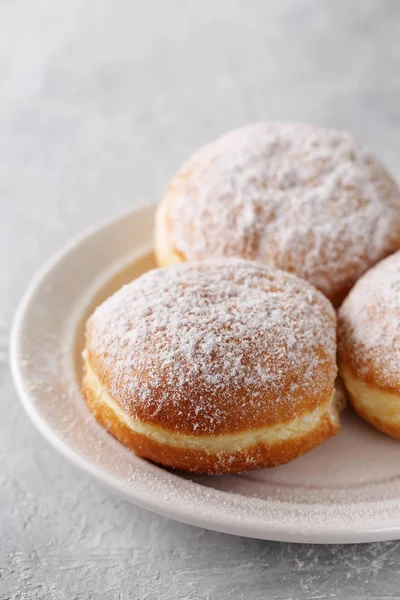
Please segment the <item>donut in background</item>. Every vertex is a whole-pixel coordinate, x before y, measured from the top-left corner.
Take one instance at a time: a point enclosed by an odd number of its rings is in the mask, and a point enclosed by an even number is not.
[[[350,135],[305,124],[275,123],[259,123],[232,131],[203,147],[190,158],[172,180],[157,212],[155,234],[155,250],[159,265],[164,266],[193,260],[216,259],[234,256],[253,260],[294,273],[310,282],[327,296],[335,305],[339,305],[347,293],[364,271],[386,256],[400,248],[400,191],[390,175],[374,156],[356,143]]]

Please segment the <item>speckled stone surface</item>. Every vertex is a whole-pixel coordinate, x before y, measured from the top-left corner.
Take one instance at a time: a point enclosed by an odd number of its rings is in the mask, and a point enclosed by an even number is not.
[[[6,0],[0,4],[0,392],[0,599],[94,599],[249,600],[396,599],[400,597],[400,542],[344,546],[313,546],[272,543],[228,536],[169,521],[113,497],[79,474],[41,439],[22,411],[12,384],[8,364],[8,338],[14,309],[31,276],[64,242],[87,226],[141,202],[159,197],[168,180],[189,152],[219,133],[244,122],[266,119],[306,120],[348,130],[370,145],[400,179],[400,3],[395,0],[282,0],[278,2],[233,0],[149,1],[88,0]]]

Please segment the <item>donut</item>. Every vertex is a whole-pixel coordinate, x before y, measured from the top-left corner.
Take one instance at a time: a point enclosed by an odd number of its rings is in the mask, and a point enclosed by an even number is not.
[[[378,429],[400,440],[400,251],[384,260],[370,270],[358,281],[345,300],[338,313],[338,350],[341,376],[344,382],[350,402],[358,414]]]
[[[98,307],[87,322],[83,390],[89,408],[99,423],[139,456],[168,467],[200,473],[233,473],[285,463],[306,452],[339,431],[339,408],[334,386],[336,371],[336,315],[329,301],[309,284],[293,275],[242,259],[227,259],[219,261],[197,261],[149,271],[124,287]]]
[[[349,134],[302,124],[261,123],[240,128],[225,135],[203,147],[188,160],[171,182],[157,212],[155,230],[155,249],[158,265],[165,266],[191,260],[218,259],[232,256],[253,260],[291,272],[308,281],[321,291],[337,306],[363,272],[388,255],[400,248],[400,191],[390,175],[374,156],[358,145]]]

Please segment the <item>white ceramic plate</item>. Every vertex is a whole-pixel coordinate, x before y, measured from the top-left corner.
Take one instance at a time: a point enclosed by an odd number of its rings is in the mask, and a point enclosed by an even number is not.
[[[92,309],[123,284],[154,266],[151,244],[154,208],[150,206],[136,210],[87,233],[64,250],[35,278],[21,304],[14,322],[11,344],[11,360],[15,382],[27,413],[45,438],[66,457],[97,480],[140,506],[177,520],[228,533],[272,540],[329,543],[385,540],[400,537],[400,443],[374,430],[348,411],[344,416],[342,433],[308,454],[284,466],[232,476],[194,476],[169,471],[139,458],[121,445],[95,422],[86,408],[80,389],[84,323]]]

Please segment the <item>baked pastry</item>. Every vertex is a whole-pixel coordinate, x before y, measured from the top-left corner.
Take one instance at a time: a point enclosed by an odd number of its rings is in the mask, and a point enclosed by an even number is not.
[[[330,302],[308,283],[290,274],[241,259],[223,261],[193,262],[148,272],[124,287],[100,306],[88,320],[86,335],[84,394],[88,405],[97,420],[124,444],[140,456],[169,467],[203,473],[232,473],[284,463],[306,452],[338,431],[340,427],[334,388],[336,372],[336,317]]]
[[[356,144],[350,135],[305,124],[262,123],[244,127],[229,133],[210,143],[195,153],[172,180],[156,215],[155,247],[158,264],[164,266],[191,260],[216,259],[233,256],[254,260],[292,272],[312,283],[338,306],[360,275],[381,259],[400,248],[400,192],[390,175],[374,156]]]
[[[392,436],[400,439],[400,251],[384,260],[369,271],[358,281],[345,300],[339,311],[338,340],[340,363],[340,372],[348,392],[348,396],[356,412],[377,428]]]

